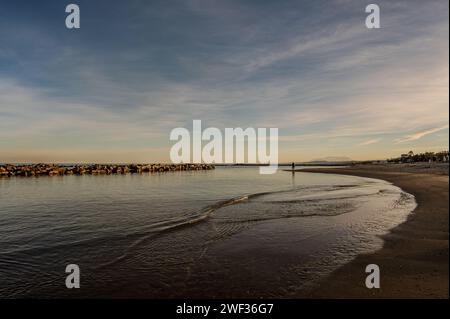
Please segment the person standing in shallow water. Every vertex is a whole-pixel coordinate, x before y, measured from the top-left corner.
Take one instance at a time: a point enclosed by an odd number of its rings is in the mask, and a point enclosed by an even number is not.
[[[293,161],[291,165],[292,169],[293,171],[295,168],[295,164]]]

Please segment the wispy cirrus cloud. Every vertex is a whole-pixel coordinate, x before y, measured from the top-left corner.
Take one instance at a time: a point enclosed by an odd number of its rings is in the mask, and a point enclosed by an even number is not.
[[[378,143],[379,141],[380,143],[380,139],[372,139],[365,141],[358,144],[356,145],[359,146],[366,146]]]
[[[442,130],[450,128],[448,124],[442,126],[417,132],[412,134],[406,135],[400,138],[395,140],[396,143],[401,143],[413,141],[418,140],[428,135],[433,134]]]

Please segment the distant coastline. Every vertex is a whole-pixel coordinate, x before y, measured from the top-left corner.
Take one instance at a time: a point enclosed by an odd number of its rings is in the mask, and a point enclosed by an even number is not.
[[[345,166],[352,165],[357,162],[335,162],[337,163],[331,162],[315,162],[297,163],[293,163],[297,166],[305,166],[309,167],[314,166],[314,167],[321,166]],[[250,167],[267,166],[270,164],[249,163],[238,163],[234,164],[214,164],[215,166],[228,167],[237,167],[235,166]],[[292,163],[279,163],[278,166],[281,167],[287,166],[291,167]]]

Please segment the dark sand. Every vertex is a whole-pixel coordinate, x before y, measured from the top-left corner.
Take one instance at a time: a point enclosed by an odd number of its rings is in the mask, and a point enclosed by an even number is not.
[[[355,259],[334,272],[326,279],[310,294],[300,297],[325,298],[449,298],[449,187],[448,164],[437,165],[423,164],[385,164],[383,165],[359,165],[343,168],[331,168],[303,169],[302,172],[314,172],[353,175],[386,180],[415,196],[418,205],[406,222],[391,230],[389,234],[383,237],[385,242],[383,248],[373,253],[359,256]],[[381,289],[369,289],[365,287],[365,267],[369,264],[376,264],[380,267],[381,277]]]

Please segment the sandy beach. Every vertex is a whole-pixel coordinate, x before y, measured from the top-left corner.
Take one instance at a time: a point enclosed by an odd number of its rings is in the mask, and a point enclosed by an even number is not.
[[[389,234],[383,237],[384,242],[383,248],[373,253],[359,256],[334,272],[326,279],[310,294],[302,297],[323,298],[449,298],[449,289],[449,188],[448,164],[385,164],[381,165],[359,165],[343,168],[332,168],[304,169],[300,171],[351,175],[386,180],[415,196],[418,206],[410,215],[407,221],[393,229]],[[367,289],[364,284],[366,276],[365,267],[369,264],[376,264],[380,267],[381,275],[381,289]]]

